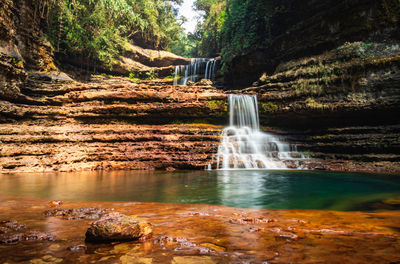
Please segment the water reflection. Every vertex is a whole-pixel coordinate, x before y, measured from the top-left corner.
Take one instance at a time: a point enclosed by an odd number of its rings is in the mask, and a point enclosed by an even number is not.
[[[16,196],[39,197],[69,201],[124,201],[217,204],[244,208],[301,209],[367,210],[369,205],[374,202],[383,200],[400,194],[400,181],[397,177],[391,178],[374,175],[326,173],[295,171],[265,171],[255,170],[253,171],[180,171],[176,172],[150,171],[79,172],[71,173],[22,174],[8,175],[0,174],[0,194]]]
[[[290,188],[290,182],[283,176],[273,172],[264,171],[261,174],[260,171],[249,171],[217,171],[218,185],[220,200],[224,201],[224,205],[227,205],[235,207],[262,208],[266,205],[270,205],[274,203],[283,203],[287,200],[286,196],[288,191]]]
[[[1,193],[9,195],[22,196],[45,197],[43,198],[77,201],[143,201],[166,202],[202,202],[207,203],[207,193],[214,190],[208,190],[204,194],[202,190],[215,185],[212,178],[205,179],[201,177],[202,172],[177,172],[173,173],[165,172],[158,172],[140,171],[136,172],[128,171],[120,171],[108,172],[100,171],[98,172],[60,173],[30,174],[0,175],[1,184],[0,189]]]

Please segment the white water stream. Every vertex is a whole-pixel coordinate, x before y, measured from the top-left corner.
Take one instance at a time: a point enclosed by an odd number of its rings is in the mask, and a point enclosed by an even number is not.
[[[196,58],[192,58],[190,64],[186,65],[180,65],[175,67],[175,73],[174,80],[173,84],[176,85],[180,84],[182,85],[186,85],[188,81],[196,82],[202,79],[206,79],[213,80],[215,77],[216,63],[216,59]]]
[[[218,148],[218,152],[216,156],[216,170],[243,169],[283,169],[287,168],[285,161],[291,161],[295,165],[297,160],[305,159],[304,155],[298,153],[296,147],[280,141],[279,138],[271,134],[260,131],[259,126],[259,120],[257,100],[256,96],[244,95],[229,95],[228,97],[230,120],[230,124],[222,132],[222,139]],[[211,163],[206,169],[212,169]]]

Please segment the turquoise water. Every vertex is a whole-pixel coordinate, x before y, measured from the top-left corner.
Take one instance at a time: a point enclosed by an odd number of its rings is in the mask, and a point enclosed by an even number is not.
[[[393,203],[389,206],[383,201],[400,195],[400,177],[383,175],[302,171],[269,171],[255,170],[253,171],[208,171],[146,172],[128,171],[106,172],[53,173],[37,174],[16,174],[10,175],[0,174],[0,195],[39,197],[50,199],[77,201],[125,201],[214,204],[246,208],[295,209],[358,210],[392,209],[398,209]]]

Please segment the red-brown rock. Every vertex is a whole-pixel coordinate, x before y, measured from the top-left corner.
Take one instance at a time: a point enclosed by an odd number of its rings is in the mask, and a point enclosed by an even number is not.
[[[111,213],[104,216],[100,219],[92,223],[88,229],[86,233],[86,241],[91,242],[123,241],[135,240],[140,239],[144,239],[151,236],[152,232],[153,232],[151,224],[140,219],[128,216],[118,213]]]

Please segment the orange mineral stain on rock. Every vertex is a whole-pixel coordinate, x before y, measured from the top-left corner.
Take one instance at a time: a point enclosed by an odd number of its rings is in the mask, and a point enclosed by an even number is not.
[[[55,241],[37,242],[33,241],[21,248],[20,243],[0,247],[0,258],[6,262],[13,262],[42,259],[50,253],[58,259],[66,259],[73,262],[97,262],[106,257],[108,262],[121,262],[128,263],[133,259],[146,263],[264,263],[388,263],[400,261],[400,211],[374,212],[347,212],[304,210],[282,210],[244,209],[210,205],[115,202],[64,202],[59,209],[96,208],[112,210],[127,215],[134,215],[153,225],[153,237],[144,241],[136,241],[105,243],[99,244],[85,243],[85,232],[93,220],[82,218],[70,220],[61,217],[44,215],[48,201],[34,198],[8,197],[0,197],[1,219],[14,220],[28,228],[55,235]],[[74,251],[68,250],[78,245],[83,249]]]

